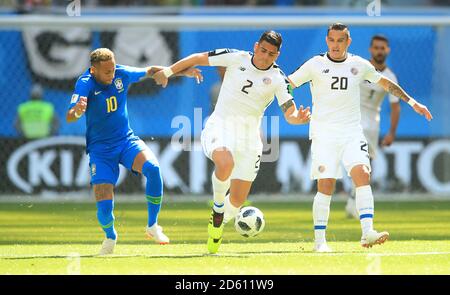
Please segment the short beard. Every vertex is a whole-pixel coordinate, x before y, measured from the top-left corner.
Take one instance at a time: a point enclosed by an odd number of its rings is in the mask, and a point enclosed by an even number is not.
[[[385,62],[386,58],[386,56],[380,56],[382,57],[374,56],[374,61],[379,64],[383,64]]]

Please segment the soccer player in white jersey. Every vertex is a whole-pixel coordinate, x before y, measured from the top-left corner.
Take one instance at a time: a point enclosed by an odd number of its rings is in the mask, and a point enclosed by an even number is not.
[[[309,122],[310,116],[309,107],[304,110],[302,105],[298,110],[291,94],[291,87],[286,77],[274,61],[279,57],[282,40],[280,33],[272,31],[265,31],[254,45],[254,53],[227,49],[218,49],[213,51],[193,54],[177,62],[154,77],[156,82],[164,87],[167,83],[167,78],[173,74],[195,65],[206,66],[218,66],[227,67],[216,106],[201,135],[202,146],[206,156],[214,162],[215,170],[211,176],[214,199],[214,203],[210,222],[208,226],[208,240],[207,244],[209,253],[216,253],[221,243],[224,224],[236,216],[239,212],[240,208],[247,198],[252,184],[259,170],[263,146],[260,135],[260,125],[265,109],[269,106],[276,96],[285,118],[291,124],[304,124]],[[231,194],[225,196],[229,188]]]
[[[380,117],[381,105],[387,93],[387,91],[375,83],[365,81],[360,84],[361,102],[361,123],[364,134],[368,142],[369,154],[371,160],[376,158],[378,147],[378,141],[380,129]],[[369,50],[371,57],[370,62],[375,68],[379,72],[384,76],[397,83],[397,77],[386,64],[386,59],[390,52],[389,41],[384,35],[374,35],[371,39]],[[384,137],[381,142],[381,146],[390,146],[393,142],[396,136],[396,131],[400,116],[400,102],[399,98],[389,93],[389,99],[391,112],[389,132]],[[353,189],[347,201],[345,209],[349,217],[360,219],[356,209],[354,190]]]
[[[347,50],[351,42],[349,29],[343,24],[337,23],[329,26],[326,38],[328,49],[327,53],[313,57],[307,61],[288,77],[293,86],[298,87],[306,82],[310,82],[313,105],[310,127],[311,151],[312,160],[311,177],[318,180],[318,190],[313,203],[313,215],[315,234],[315,243],[314,250],[318,252],[327,252],[331,251],[327,244],[325,235],[329,214],[331,197],[335,188],[336,179],[342,178],[341,161],[352,180],[356,189],[356,204],[360,219],[362,231],[361,246],[366,247],[371,247],[376,244],[382,244],[389,238],[389,232],[376,232],[373,227],[374,201],[370,185],[370,173],[371,169],[368,151],[368,144],[361,127],[360,98],[360,83],[366,80],[377,84],[390,93],[410,104],[415,111],[430,120],[432,116],[426,107],[412,98],[399,86],[388,78],[379,73],[370,62],[358,56],[350,54]]]

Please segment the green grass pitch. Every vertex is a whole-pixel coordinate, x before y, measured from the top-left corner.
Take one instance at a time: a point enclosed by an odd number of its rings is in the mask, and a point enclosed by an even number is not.
[[[359,245],[360,233],[359,221],[345,218],[343,203],[332,203],[327,235],[333,253],[318,254],[311,251],[313,234],[310,203],[270,203],[256,202],[252,204],[265,212],[266,228],[260,236],[248,239],[238,235],[231,224],[226,225],[223,243],[218,255],[206,255],[206,228],[210,212],[206,202],[180,203],[164,203],[159,222],[171,240],[171,245],[157,245],[143,237],[146,220],[146,203],[116,203],[115,214],[119,241],[114,255],[103,257],[96,256],[103,238],[103,233],[97,224],[95,203],[52,203],[18,204],[0,203],[0,274],[450,274],[450,202],[376,202],[375,229],[389,231],[392,237],[386,244],[366,250]]]

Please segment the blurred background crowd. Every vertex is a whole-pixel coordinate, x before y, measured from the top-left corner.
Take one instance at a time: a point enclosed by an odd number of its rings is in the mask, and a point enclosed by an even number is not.
[[[80,0],[85,7],[112,6],[229,6],[236,5],[259,6],[328,6],[353,7],[357,7],[366,6],[369,1],[359,0],[268,0],[93,0],[87,1]],[[5,8],[14,9],[19,12],[32,12],[38,9],[50,7],[62,7],[67,5],[72,0],[0,0],[0,8]],[[450,1],[446,0],[412,0],[408,1],[400,0],[380,0],[380,3],[385,6],[419,6],[423,7],[432,6],[450,6]]]

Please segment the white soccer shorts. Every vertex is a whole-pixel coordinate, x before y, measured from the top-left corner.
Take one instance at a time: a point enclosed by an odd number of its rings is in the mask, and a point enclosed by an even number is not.
[[[376,130],[364,130],[364,134],[368,142],[369,150],[369,154],[372,159],[375,159],[378,149],[379,131],[379,130],[374,129]]]
[[[252,136],[248,136],[240,137],[238,132],[232,130],[228,130],[218,123],[211,120],[209,120],[201,134],[201,142],[204,153],[208,158],[212,160],[212,155],[213,151],[224,147],[231,152],[234,162],[234,168],[231,175],[231,179],[238,179],[253,182],[255,179],[259,170],[263,147],[261,139],[257,133]]]
[[[342,178],[342,174],[341,163],[342,163],[349,176],[352,168],[357,165],[366,165],[370,171],[371,169],[367,141],[363,134],[358,134],[358,135],[344,139],[316,138],[312,138],[311,153],[312,160],[311,173],[311,179],[316,179],[331,178],[338,179]]]

